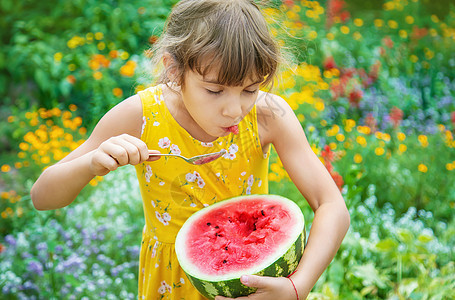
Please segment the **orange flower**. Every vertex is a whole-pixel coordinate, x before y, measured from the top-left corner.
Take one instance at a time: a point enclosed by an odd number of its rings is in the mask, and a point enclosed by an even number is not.
[[[117,87],[118,88],[114,88],[112,91],[114,95],[114,96],[119,97],[121,97],[123,95],[123,91],[122,89]]]
[[[76,79],[74,75],[69,75],[66,77],[66,81],[70,83],[70,84],[74,84],[76,81]]]
[[[134,75],[136,66],[136,63],[137,62],[129,60],[125,65],[120,68],[120,74],[127,77],[131,77]]]

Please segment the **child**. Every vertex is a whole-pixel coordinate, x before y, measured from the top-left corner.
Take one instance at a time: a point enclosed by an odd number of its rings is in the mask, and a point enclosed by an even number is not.
[[[274,79],[280,52],[269,33],[263,17],[253,0],[182,0],[174,8],[169,18],[164,32],[154,50],[155,55],[162,59],[164,70],[158,85],[147,89],[117,105],[101,119],[86,142],[58,163],[44,171],[33,187],[31,193],[34,205],[38,210],[56,209],[70,204],[86,184],[96,175],[102,176],[127,164],[135,165],[141,189],[146,223],[143,232],[139,274],[139,299],[203,299],[186,278],[176,259],[174,243],[177,232],[186,219],[197,210],[224,199],[243,194],[264,194],[268,192],[267,182],[269,149],[273,144],[286,170],[315,213],[306,249],[297,271],[289,279],[264,277],[250,275],[242,276],[243,284],[259,289],[247,299],[305,299],[319,277],[333,258],[349,226],[349,216],[342,196],[328,173],[310,147],[301,126],[292,110],[282,98],[259,90]],[[191,165],[179,159],[149,157],[149,148],[152,153],[178,153],[188,157],[224,149],[228,151],[222,158],[204,165]]]

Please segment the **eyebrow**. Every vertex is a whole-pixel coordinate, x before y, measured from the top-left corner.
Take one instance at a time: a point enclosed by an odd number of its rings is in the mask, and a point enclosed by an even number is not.
[[[214,79],[207,79],[203,78],[202,81],[206,83],[214,84],[219,85],[223,85],[219,83],[220,82]],[[251,84],[245,87],[247,88],[257,84],[259,84],[263,82],[263,80],[259,80],[255,82],[254,82]]]

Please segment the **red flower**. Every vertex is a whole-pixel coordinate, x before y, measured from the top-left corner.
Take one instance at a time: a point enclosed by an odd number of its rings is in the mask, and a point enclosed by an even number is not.
[[[390,37],[388,36],[387,36],[383,38],[382,41],[386,47],[391,48],[393,48],[394,44],[394,43]]]
[[[372,81],[372,83],[376,81],[378,79],[379,75],[379,71],[381,66],[381,62],[380,61],[376,61],[372,66],[369,73],[369,77]]]
[[[324,60],[323,65],[324,69],[327,70],[332,69],[337,67],[335,62],[333,56],[329,56],[331,57],[328,57]]]
[[[451,114],[451,120],[453,125],[455,125],[455,112],[454,110]]]
[[[323,160],[328,164],[332,162],[333,162],[334,158],[334,153],[331,149],[329,145],[325,145],[324,148],[325,149],[321,152],[321,156],[325,159]]]
[[[5,246],[4,245],[0,243],[0,253],[1,253],[5,250]]]
[[[292,0],[283,0],[283,3],[289,7],[295,6],[294,5],[294,1]]]
[[[420,28],[416,26],[414,26],[411,34],[410,35],[411,39],[416,40],[416,39],[420,39],[424,37],[428,34],[428,29],[426,28]]]
[[[341,191],[344,184],[344,181],[342,176],[337,172],[332,172],[331,175],[339,190]]]
[[[365,123],[374,133],[377,129],[377,121],[371,113],[368,113],[365,119]]]
[[[355,89],[349,93],[349,100],[350,104],[356,107],[359,107],[359,103],[362,98],[363,98],[363,94],[362,90]]]
[[[394,106],[391,110],[389,116],[392,123],[394,127],[398,127],[400,124],[403,118],[403,111],[400,109]]]

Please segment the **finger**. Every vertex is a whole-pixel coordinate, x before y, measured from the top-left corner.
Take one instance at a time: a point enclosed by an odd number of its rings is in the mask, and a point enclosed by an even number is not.
[[[121,137],[130,143],[135,146],[139,154],[138,158],[139,158],[137,162],[136,160],[129,162],[134,165],[135,165],[148,160],[149,158],[149,153],[148,149],[147,144],[143,141],[142,140],[130,135],[125,134],[121,136]]]
[[[262,288],[269,287],[271,283],[270,280],[273,280],[273,278],[261,276],[253,275],[242,275],[240,279],[242,283],[243,284],[249,287]]]
[[[127,165],[129,162],[129,157],[127,149],[125,149],[125,147],[115,144],[110,144],[109,146],[104,149],[103,150],[110,156],[117,161],[118,165],[121,166]]]
[[[120,165],[124,165],[129,164],[134,165],[138,164],[141,160],[141,155],[139,150],[137,146],[126,139],[116,139],[112,141],[114,145],[120,146],[124,150],[119,152],[120,157],[118,157],[114,155],[113,156],[119,161]]]
[[[158,154],[162,153],[157,150],[151,150],[147,151],[147,153],[148,158],[147,161],[155,161],[161,158],[160,156],[153,156],[149,155],[155,153]]]
[[[101,151],[98,151],[93,157],[92,166],[95,175],[101,176],[105,175],[111,171],[113,171],[117,169],[119,165],[118,164],[118,163],[114,158],[107,154]]]

